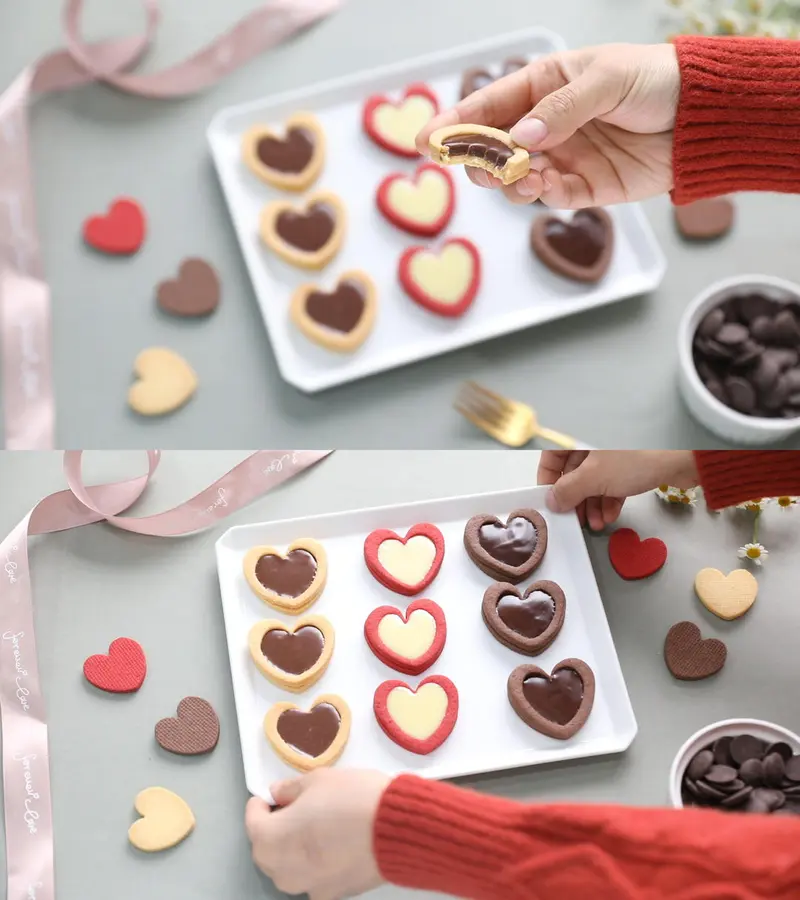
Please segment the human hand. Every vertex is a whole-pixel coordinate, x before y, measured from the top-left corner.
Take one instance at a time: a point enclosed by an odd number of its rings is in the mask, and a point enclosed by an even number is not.
[[[333,770],[319,769],[304,776],[273,785],[271,790],[275,804],[283,808],[274,811],[260,798],[252,798],[247,804],[245,822],[255,864],[273,880],[278,889],[290,894],[308,893],[311,900],[334,900],[356,896],[380,885],[383,881],[373,854],[373,827],[380,799],[391,778],[380,773],[363,770]]]
[[[437,128],[461,123],[487,125],[509,131],[516,143],[532,152],[531,173],[508,187],[482,169],[467,167],[467,174],[477,186],[499,188],[514,203],[530,203],[538,199],[554,208],[582,208],[631,201],[665,193],[672,188],[672,136],[681,78],[673,45],[607,45],[547,55],[473,93],[430,121],[417,137],[417,150],[428,155],[428,136]]]
[[[588,524],[591,529],[600,530],[618,519],[626,498],[652,490],[662,484],[686,489],[697,485],[697,472],[693,453],[689,451],[544,451],[541,456],[537,477],[538,485],[553,485],[547,496],[547,507],[554,512],[565,512],[575,509],[582,525]]]

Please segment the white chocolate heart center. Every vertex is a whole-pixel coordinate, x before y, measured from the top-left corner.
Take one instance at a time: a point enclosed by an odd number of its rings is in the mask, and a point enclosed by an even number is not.
[[[378,636],[385,646],[398,655],[409,660],[415,660],[423,656],[433,644],[436,633],[436,622],[432,615],[423,609],[416,609],[410,615],[407,622],[403,621],[399,615],[393,614],[387,614],[380,622],[378,626]]]
[[[425,170],[415,182],[409,178],[398,179],[391,183],[387,195],[387,202],[391,208],[406,219],[424,225],[429,225],[440,219],[447,209],[450,197],[450,189],[445,177],[432,170]]]
[[[432,252],[420,252],[411,259],[409,269],[412,279],[430,297],[445,304],[455,304],[463,298],[474,278],[474,259],[462,244],[453,243],[446,246],[438,255]]]
[[[441,724],[447,712],[448,704],[447,694],[439,684],[431,682],[421,686],[415,693],[406,687],[396,687],[387,696],[387,709],[390,716],[405,733],[418,740],[425,740],[433,735]]]
[[[404,543],[399,540],[391,539],[383,541],[378,548],[378,560],[385,570],[401,583],[411,586],[419,583],[429,572],[436,556],[436,549],[434,543],[427,537],[423,535],[415,535]]]
[[[373,118],[373,127],[387,140],[393,144],[410,151],[415,149],[415,137],[433,116],[435,112],[435,107],[429,99],[420,95],[412,95],[399,104],[395,105],[388,103],[383,104],[375,110]]]

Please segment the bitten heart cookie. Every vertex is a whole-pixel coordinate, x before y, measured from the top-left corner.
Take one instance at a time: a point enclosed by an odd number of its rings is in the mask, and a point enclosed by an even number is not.
[[[329,694],[317,697],[308,711],[304,711],[291,702],[280,702],[271,707],[264,720],[264,729],[266,737],[277,753],[286,763],[302,771],[330,765],[336,761],[343,751],[349,736],[351,724],[351,713],[345,701],[337,695]]]
[[[572,658],[558,663],[549,675],[537,666],[528,664],[517,667],[509,677],[507,687],[509,702],[517,714],[530,727],[554,739],[565,740],[575,735],[585,724],[592,710],[595,693],[595,679],[592,670],[584,661]]]
[[[332,192],[323,191],[309,196],[301,208],[294,206],[291,202],[280,200],[267,204],[261,213],[260,232],[264,244],[289,263],[300,268],[315,270],[324,268],[338,252],[343,242],[346,226],[346,212],[343,202]]]
[[[667,559],[667,548],[664,542],[658,538],[653,537],[642,540],[634,529],[627,528],[619,528],[610,535],[608,546],[609,559],[617,574],[627,580],[638,580],[652,576],[663,567]]]
[[[371,532],[364,542],[364,554],[366,565],[375,578],[392,591],[408,596],[414,596],[428,587],[438,574],[444,558],[445,544],[441,531],[432,523],[421,523],[411,527],[403,538],[392,530],[382,529]]]
[[[365,132],[378,146],[397,155],[412,158],[419,155],[416,148],[415,139],[420,130],[440,111],[437,97],[426,84],[417,83],[409,86],[400,100],[394,101],[382,93],[368,97],[364,107],[362,121]]]
[[[160,746],[170,752],[181,755],[197,755],[209,753],[217,746],[220,732],[219,718],[210,703],[202,698],[190,696],[182,699],[177,708],[177,716],[162,719],[155,725],[155,737]]]
[[[392,668],[409,675],[418,675],[431,666],[440,656],[446,642],[446,619],[441,607],[430,599],[419,599],[410,604],[405,613],[394,607],[386,605],[373,610],[365,622],[364,632],[366,640],[376,657]]]
[[[703,568],[695,577],[695,590],[698,597],[708,610],[724,620],[733,620],[745,614],[755,602],[758,592],[758,582],[750,572],[744,569],[737,569],[726,575],[714,568]]]
[[[313,284],[302,285],[294,292],[290,305],[290,316],[295,325],[309,340],[332,351],[347,353],[355,351],[367,339],[374,326],[377,310],[377,290],[371,278],[363,271],[353,270],[342,274],[333,290],[328,292]]]
[[[411,299],[429,311],[444,317],[457,317],[463,315],[472,304],[480,286],[481,274],[480,254],[476,246],[466,238],[453,238],[444,242],[438,250],[422,246],[409,247],[400,258],[398,272],[400,284]]]
[[[480,514],[473,517],[467,522],[464,534],[464,543],[467,554],[479,568],[489,576],[516,584],[528,577],[542,561],[546,551],[548,534],[546,522],[538,511],[531,509],[520,509],[512,512],[505,523],[492,514]]]
[[[290,117],[285,123],[282,133],[264,125],[256,125],[246,132],[242,140],[242,153],[244,161],[251,171],[263,181],[277,188],[289,191],[302,191],[309,187],[318,177],[323,167],[325,155],[325,135],[320,123],[312,114],[299,113]]]
[[[324,589],[327,576],[327,557],[323,546],[311,538],[302,538],[290,544],[285,555],[274,547],[262,546],[251,548],[246,554],[243,561],[244,574],[253,592],[266,603],[282,612],[296,614],[303,612],[315,602]]]
[[[120,198],[113,202],[105,215],[92,216],[85,221],[83,229],[84,241],[95,249],[109,255],[130,255],[138,251],[144,242],[146,226],[144,211],[136,201],[130,198]]]
[[[83,671],[87,680],[97,688],[111,693],[131,693],[139,690],[145,678],[147,669],[144,651],[139,643],[129,638],[118,638],[109,645],[108,654],[99,654],[88,657],[84,662]]]
[[[533,222],[531,233],[531,248],[539,259],[554,272],[576,281],[587,283],[599,282],[607,272],[612,259],[614,244],[614,232],[612,220],[605,210],[598,208],[578,210],[568,219],[548,214],[539,215]]]
[[[679,680],[701,680],[717,673],[723,668],[727,655],[727,646],[717,638],[703,639],[699,628],[693,623],[685,621],[676,624],[671,627],[665,640],[664,651],[665,662],[672,675]]]
[[[566,598],[560,586],[552,581],[534,582],[522,595],[514,585],[507,583],[497,583],[490,586],[484,594],[482,605],[482,615],[487,628],[498,641],[512,649],[534,657],[549,647],[557,637],[563,625],[566,609]]]
[[[303,617],[290,625],[277,620],[267,620],[256,623],[249,632],[248,641],[251,657],[264,676],[278,686],[293,692],[303,691],[318,681],[324,673],[331,659],[334,647],[334,629],[330,622],[322,616],[311,615]]]
[[[462,165],[484,169],[507,185],[514,183],[530,172],[530,156],[527,150],[517,145],[508,133],[496,128],[473,124],[459,124],[436,129],[429,137],[429,149],[433,160],[443,165]]]
[[[445,170],[431,163],[424,163],[418,167],[414,174],[394,173],[386,177],[379,186],[376,198],[378,209],[386,219],[398,228],[412,234],[431,238],[442,232],[451,220],[455,207],[455,187],[451,175]]]
[[[185,839],[195,827],[195,818],[189,805],[178,795],[162,787],[150,787],[140,792],[135,799],[135,809],[142,816],[129,827],[128,836],[130,843],[139,850],[146,852],[156,852],[171,848]]]
[[[136,413],[146,416],[157,416],[169,414],[181,407],[193,396],[198,384],[195,372],[182,356],[167,348],[154,347],[142,351],[135,359],[133,368],[137,379],[130,388],[128,394],[128,404]]]
[[[422,755],[428,754],[440,746],[451,734],[457,720],[459,706],[458,691],[450,679],[440,675],[432,675],[420,682],[415,690],[400,680],[392,680],[381,683],[375,692],[373,706],[377,721],[388,737],[400,746],[412,752]]]

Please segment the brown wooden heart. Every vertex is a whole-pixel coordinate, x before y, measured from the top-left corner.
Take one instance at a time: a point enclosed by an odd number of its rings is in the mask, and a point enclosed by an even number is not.
[[[679,680],[700,680],[714,675],[723,668],[727,655],[727,646],[717,638],[703,639],[700,630],[694,623],[683,621],[672,626],[667,635],[664,647],[665,662],[672,675]]]
[[[170,752],[182,755],[196,755],[208,753],[216,747],[220,732],[220,724],[216,713],[210,703],[200,697],[185,697],[177,706],[177,716],[160,720],[155,727],[155,737],[160,746]]]
[[[562,740],[570,738],[582,728],[591,712],[595,694],[595,677],[589,666],[582,660],[571,658],[559,662],[549,674],[537,666],[530,664],[522,665],[513,670],[508,680],[507,687],[509,701],[513,709],[528,726],[548,736]]]
[[[482,604],[482,614],[486,625],[496,639],[510,648],[531,656],[539,655],[553,643],[563,626],[566,608],[565,594],[559,585],[551,581],[538,581],[529,586],[522,595],[514,585],[507,583],[495,583],[486,590]]]
[[[611,262],[614,244],[614,232],[612,220],[606,211],[600,208],[577,210],[570,220],[553,215],[540,215],[534,220],[531,232],[531,248],[543,263],[557,273],[577,281],[591,283],[599,281],[605,274]]]
[[[163,281],[157,287],[157,302],[161,309],[168,313],[185,317],[196,317],[208,315],[217,308],[220,298],[220,284],[216,271],[204,260],[197,258],[190,258],[182,262],[176,279]]]
[[[476,91],[487,86],[500,78],[526,67],[528,63],[527,59],[514,57],[505,60],[497,75],[493,73],[490,69],[483,67],[470,68],[463,73],[461,84],[461,99],[465,98]]]
[[[467,553],[476,565],[489,576],[516,584],[528,577],[542,561],[547,548],[547,525],[540,513],[532,509],[520,509],[511,512],[505,524],[492,514],[480,514],[471,518],[465,527],[464,542]]]

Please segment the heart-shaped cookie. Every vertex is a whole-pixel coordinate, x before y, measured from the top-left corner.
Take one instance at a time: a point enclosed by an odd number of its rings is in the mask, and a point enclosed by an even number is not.
[[[480,255],[476,246],[466,238],[453,238],[444,242],[437,251],[423,246],[410,247],[400,257],[398,274],[400,283],[406,293],[417,303],[432,312],[445,317],[457,317],[465,313],[474,300],[480,285],[481,271]]]
[[[424,163],[418,167],[414,174],[394,173],[386,177],[379,186],[376,198],[378,209],[386,219],[398,228],[412,234],[427,237],[436,236],[445,229],[452,217],[455,207],[455,188],[452,177],[446,170],[432,163]]]
[[[745,614],[755,602],[758,592],[758,582],[750,572],[744,569],[737,569],[726,575],[714,568],[703,568],[695,577],[695,590],[698,597],[708,610],[724,620],[733,620]]]
[[[416,134],[440,111],[437,97],[426,84],[417,83],[409,86],[400,100],[394,101],[383,94],[370,96],[365,103],[362,119],[363,127],[368,136],[380,147],[397,155],[412,158],[419,156],[415,143]]]
[[[405,612],[388,605],[382,606],[372,611],[365,622],[364,632],[366,640],[375,655],[388,666],[409,675],[417,675],[428,669],[439,657],[446,642],[446,622],[444,613],[439,605],[428,599],[420,599],[411,603]]]
[[[129,389],[128,402],[131,408],[140,415],[149,416],[164,415],[174,411],[186,403],[194,393],[197,387],[197,376],[189,364],[180,355],[167,348],[155,347],[144,350],[136,357],[133,367],[137,379]]]
[[[157,301],[160,308],[167,313],[184,317],[196,317],[208,315],[216,310],[220,299],[220,282],[215,269],[205,260],[197,258],[188,258],[181,263],[177,278],[161,282],[157,288]]]
[[[476,91],[491,84],[496,80],[528,66],[528,59],[514,57],[505,60],[498,70],[497,74],[485,67],[470,68],[463,73],[461,84],[461,99],[465,98]]]
[[[534,509],[520,509],[512,512],[504,524],[492,514],[480,514],[472,517],[465,526],[464,543],[468,555],[481,570],[492,577],[516,584],[528,577],[542,561],[547,547],[547,525],[541,514]]]
[[[326,291],[314,284],[303,284],[294,292],[290,305],[290,315],[293,322],[308,339],[332,351],[349,353],[361,346],[373,329],[377,311],[377,290],[373,281],[366,273],[358,270],[351,270],[340,275],[333,291]]]
[[[316,601],[324,588],[327,576],[327,557],[323,546],[312,538],[302,538],[290,544],[285,555],[272,546],[258,546],[250,549],[245,555],[243,562],[244,575],[254,593],[267,604],[282,612],[296,614],[303,612]]]
[[[324,673],[331,659],[334,647],[334,629],[330,622],[322,616],[311,615],[303,617],[290,625],[277,620],[267,620],[256,623],[250,630],[248,640],[251,657],[264,676],[280,687],[295,692],[303,691],[318,681]]]
[[[700,630],[694,623],[683,621],[672,626],[667,635],[664,647],[665,662],[672,675],[679,680],[701,680],[717,673],[723,668],[727,655],[726,645],[717,638],[703,639]]]
[[[290,702],[280,702],[271,707],[264,720],[264,731],[267,738],[278,754],[286,763],[302,771],[330,765],[336,761],[343,751],[349,736],[351,724],[351,713],[345,701],[337,695],[328,694],[316,697],[309,711],[302,710]]]
[[[531,232],[531,248],[543,263],[555,272],[577,281],[588,283],[594,283],[602,279],[609,267],[612,258],[614,242],[614,232],[612,220],[606,211],[600,208],[577,210],[570,219],[548,214],[540,215],[534,220]]]
[[[128,836],[130,843],[136,848],[145,852],[158,852],[175,846],[187,837],[194,829],[195,819],[190,807],[180,796],[162,787],[150,787],[140,792],[135,799],[135,809],[142,816],[129,827]]]
[[[642,540],[634,529],[621,528],[614,531],[609,538],[608,549],[609,559],[613,568],[625,580],[636,580],[650,577],[663,567],[667,559],[667,548],[664,542],[658,538],[653,537]]]
[[[260,233],[264,244],[292,265],[305,269],[318,270],[328,264],[338,252],[343,242],[346,226],[346,212],[343,202],[333,192],[323,191],[310,195],[299,209],[289,201],[279,200],[267,204],[262,211],[260,221]]]
[[[145,678],[147,669],[144,651],[139,643],[129,638],[118,638],[111,643],[108,649],[108,654],[99,654],[88,657],[84,662],[83,671],[86,678],[91,684],[102,690],[113,693],[131,693],[139,690]]]
[[[485,624],[496,639],[510,648],[531,656],[539,655],[553,643],[562,628],[566,610],[566,598],[560,586],[551,581],[541,581],[531,584],[522,595],[514,585],[506,583],[496,583],[490,586],[483,595],[482,613]]]
[[[452,732],[457,720],[459,705],[458,691],[451,680],[442,675],[433,675],[426,678],[414,689],[402,681],[392,680],[384,682],[376,689],[373,702],[374,713],[379,724],[388,737],[400,746],[412,752],[422,755],[429,754],[443,743]]]
[[[242,140],[242,154],[245,163],[256,176],[273,187],[290,191],[303,191],[317,179],[323,167],[325,156],[325,135],[320,123],[312,114],[298,113],[287,119],[281,132],[264,125],[255,125],[246,132]]]
[[[432,523],[420,523],[410,527],[403,538],[391,530],[379,529],[369,533],[364,544],[364,554],[366,565],[375,578],[392,591],[408,596],[414,596],[429,586],[439,572],[444,556],[444,538],[440,530]]]
[[[155,725],[155,738],[159,745],[167,751],[181,755],[197,755],[209,753],[217,746],[220,732],[219,718],[210,703],[202,698],[190,696],[182,699],[177,708],[177,716],[162,719]]]
[[[595,693],[595,680],[593,672],[584,661],[572,658],[559,662],[549,675],[537,666],[528,664],[517,667],[509,677],[507,685],[508,698],[513,709],[528,726],[554,739],[565,740],[575,735],[585,724],[592,710]]]
[[[144,213],[141,207],[135,200],[128,198],[121,198],[114,201],[105,215],[92,216],[85,221],[83,231],[85,242],[96,250],[113,255],[129,255],[138,251],[143,244],[146,226]]]

